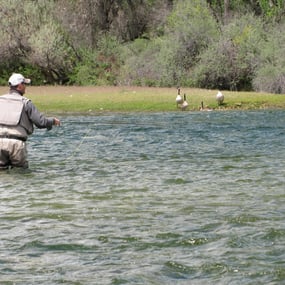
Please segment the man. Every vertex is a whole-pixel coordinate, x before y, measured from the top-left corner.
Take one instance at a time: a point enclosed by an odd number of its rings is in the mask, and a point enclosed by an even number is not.
[[[9,79],[10,92],[7,94],[0,96],[0,169],[6,169],[10,167],[17,167],[28,168],[27,154],[26,141],[29,135],[33,133],[34,129],[34,125],[39,128],[45,128],[51,130],[53,125],[60,126],[60,120],[56,118],[47,118],[37,110],[34,104],[30,100],[23,96],[25,94],[26,84],[30,84],[31,80],[18,73],[13,73]]]

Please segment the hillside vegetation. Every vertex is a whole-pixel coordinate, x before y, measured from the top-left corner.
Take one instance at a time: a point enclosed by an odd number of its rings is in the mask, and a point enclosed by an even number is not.
[[[283,54],[285,46],[284,20],[285,4],[283,0],[154,0],[81,0],[77,1],[63,0],[12,1],[0,0],[0,85],[7,85],[7,79],[12,72],[17,71],[31,77],[34,85],[90,85],[172,87],[180,86],[192,88],[215,89],[237,91],[254,91],[281,94],[285,94],[285,60]]]

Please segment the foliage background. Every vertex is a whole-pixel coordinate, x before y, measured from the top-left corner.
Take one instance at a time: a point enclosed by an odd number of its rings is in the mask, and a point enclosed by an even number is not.
[[[285,5],[284,0],[133,0],[32,0],[27,1],[11,0],[0,0],[0,85],[7,85],[7,79],[12,72],[20,72],[32,78],[34,85],[52,84],[69,85],[118,85],[155,86],[163,87],[178,86],[233,90],[247,90],[262,91],[281,94],[285,93],[285,61],[283,56],[285,48],[284,24]]]

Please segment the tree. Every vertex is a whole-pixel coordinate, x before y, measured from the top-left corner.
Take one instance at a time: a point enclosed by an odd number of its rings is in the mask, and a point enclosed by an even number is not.
[[[155,1],[149,0],[84,0],[77,1],[61,0],[56,2],[58,7],[56,12],[58,19],[62,24],[67,33],[71,35],[75,46],[77,42],[83,44],[88,48],[96,48],[98,42],[101,36],[108,34],[115,37],[122,42],[131,41],[146,34],[150,29],[155,30],[155,28],[161,24],[161,20],[165,19],[165,14],[159,12],[171,6],[172,1],[159,0]]]
[[[263,91],[273,93],[281,94],[285,94],[285,62],[284,58],[285,46],[285,39],[284,32],[285,24],[281,24],[283,25],[274,26],[269,29],[267,33],[267,39],[262,43],[261,50],[255,76],[253,83],[254,89],[257,91]]]
[[[64,34],[57,22],[55,21],[50,12],[54,10],[54,5],[53,1],[49,1],[39,0],[35,2],[30,1],[21,6],[22,1],[11,1],[7,2],[2,0],[0,2],[1,15],[0,22],[2,28],[1,47],[3,53],[6,57],[6,62],[15,62],[11,65],[17,67],[21,64],[27,64],[38,67],[48,82],[64,83],[68,81],[68,74],[73,68],[75,54],[68,42],[68,36]]]
[[[217,41],[213,42],[199,57],[200,59],[199,63],[193,69],[193,85],[203,88],[235,90],[252,90],[252,81],[254,77],[261,51],[261,47],[263,43],[265,35],[262,22],[256,17],[249,14],[247,14],[242,17],[236,19],[224,27],[223,32]]]
[[[277,54],[282,59],[283,43],[260,31],[268,30],[282,38],[277,29],[282,26],[283,17],[285,13],[285,1],[281,0],[117,0],[46,0],[22,1],[18,0],[8,1],[0,0],[0,82],[6,82],[7,74],[16,70],[27,71],[35,75],[37,85],[42,82],[64,84],[116,84],[122,83],[162,86],[172,86],[177,85],[232,89],[265,88],[262,82],[275,87],[269,90],[283,90],[283,77],[282,60],[273,60]],[[277,50],[276,55],[260,51],[262,46],[264,50]],[[275,65],[267,63],[268,57]]]

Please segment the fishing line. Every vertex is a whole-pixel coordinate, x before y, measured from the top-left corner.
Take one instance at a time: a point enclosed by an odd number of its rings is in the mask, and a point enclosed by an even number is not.
[[[134,122],[127,122],[119,121],[101,122],[96,123],[92,122],[72,122],[72,121],[69,123],[84,124],[89,124],[95,126],[105,125],[109,126],[116,125],[122,125],[137,126],[154,127],[167,127],[168,125],[155,122],[142,123]]]
[[[131,126],[150,127],[154,127],[152,128],[159,127],[161,128],[170,127],[165,124],[161,124],[156,122],[141,123],[135,122],[112,121],[108,122],[97,122],[99,123],[90,122],[82,121],[84,122],[73,121],[69,121],[70,124],[84,124],[84,125],[88,124],[88,127],[86,131],[81,139],[72,152],[70,156],[69,156],[64,160],[65,162],[74,158],[76,154],[80,151],[81,147],[85,141],[89,136],[88,136],[93,128],[91,127],[102,126],[123,125]]]
[[[72,152],[73,153],[64,160],[67,161],[73,158],[74,158],[75,154],[79,151],[83,143],[88,136],[88,135],[91,131],[92,127],[91,129],[91,126],[88,126],[87,130],[84,134],[84,135],[80,140],[76,147],[75,148]]]

